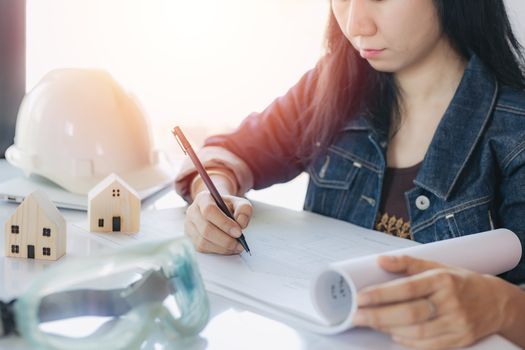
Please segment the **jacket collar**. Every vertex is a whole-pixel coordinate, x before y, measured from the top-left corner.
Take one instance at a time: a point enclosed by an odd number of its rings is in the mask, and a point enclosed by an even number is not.
[[[498,84],[491,72],[486,68],[477,56],[472,55],[459,86],[449,106],[440,122],[415,180],[415,184],[431,192],[440,198],[447,200],[480,139],[494,108],[498,92]]]
[[[498,92],[498,84],[493,75],[477,56],[473,54],[466,68],[459,86],[451,102],[438,126],[414,183],[445,200],[448,199],[460,175],[480,138],[494,108]],[[343,130],[371,130],[376,143],[387,142],[373,131],[364,113],[361,113],[351,120],[344,126]]]
[[[366,117],[364,112],[361,112],[356,115],[356,117],[350,119],[344,126],[342,130],[345,131],[351,130],[358,131],[368,130],[372,129]]]

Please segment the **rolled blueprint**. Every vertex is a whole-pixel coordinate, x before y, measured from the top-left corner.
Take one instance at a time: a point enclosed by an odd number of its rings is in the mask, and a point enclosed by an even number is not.
[[[385,282],[402,277],[402,275],[385,272],[377,265],[377,257],[381,255],[396,256],[406,255],[458,267],[485,274],[497,275],[512,269],[519,263],[522,253],[522,248],[519,238],[512,232],[506,229],[495,230],[416,246],[392,251],[385,254],[377,254],[333,263],[319,273],[313,280],[311,291],[311,299],[315,309],[329,325],[316,330],[326,334],[332,334],[339,333],[352,327],[352,315],[357,310],[356,293],[363,288]]]

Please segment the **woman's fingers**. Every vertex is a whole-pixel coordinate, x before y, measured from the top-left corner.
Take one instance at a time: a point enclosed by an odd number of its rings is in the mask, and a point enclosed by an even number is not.
[[[238,243],[235,238],[227,233],[222,229],[216,226],[213,222],[208,220],[201,215],[201,210],[197,208],[193,210],[200,210],[196,215],[191,215],[191,223],[195,228],[197,234],[200,240],[208,241],[212,243],[225,249],[230,252],[235,251]],[[225,221],[230,219],[225,216]]]
[[[450,315],[446,315],[417,324],[414,324],[405,326],[391,327],[388,331],[392,336],[405,339],[412,339],[417,340],[434,338],[449,333],[456,333],[454,321]]]
[[[442,273],[438,270],[432,270],[417,275],[399,279],[372,287],[362,289],[358,294],[358,304],[360,307],[378,305],[412,300],[427,297],[440,288],[440,283],[443,279]]]
[[[201,192],[198,199],[198,204],[199,210],[201,215],[196,217],[204,219],[199,223],[195,222],[198,230],[206,228],[198,225],[203,223],[202,221],[206,221],[232,237],[236,238],[241,235],[241,228],[239,224],[225,215],[222,211],[216,204],[213,198],[209,193]],[[204,234],[206,232],[200,231]]]
[[[433,269],[440,268],[444,268],[445,266],[441,264],[436,262],[419,259],[408,256],[379,256],[378,259],[378,264],[385,270],[389,272],[398,273],[403,273],[408,275],[412,275],[416,274]]]
[[[234,208],[234,212],[233,214],[236,221],[241,227],[243,230],[247,227],[252,216],[253,208],[251,204],[247,199],[238,197],[232,197],[231,200]]]
[[[187,211],[186,218],[185,231],[191,238],[197,250],[201,252],[210,252],[222,254],[237,254],[243,251],[242,246],[235,240],[242,234],[241,227],[247,226],[252,213],[252,206],[246,199],[229,196],[224,196],[226,203],[239,219],[240,224],[230,218],[222,212],[215,202],[212,196],[207,192],[201,192],[196,196],[194,201],[189,207]]]
[[[417,324],[430,320],[438,316],[437,306],[429,299],[423,298],[407,302],[387,305],[379,307],[363,308],[359,309],[356,313],[353,320],[354,325],[359,326],[368,326],[380,330],[387,330],[393,327],[411,326]]]
[[[185,223],[185,231],[186,235],[190,237],[194,245],[196,250],[203,253],[214,253],[226,255],[238,254],[242,251],[242,247],[239,247],[238,243],[232,238],[223,233],[221,234],[230,238],[228,239],[233,239],[235,243],[218,244],[213,241],[208,240],[207,238],[203,236],[197,228],[192,222],[187,220]]]

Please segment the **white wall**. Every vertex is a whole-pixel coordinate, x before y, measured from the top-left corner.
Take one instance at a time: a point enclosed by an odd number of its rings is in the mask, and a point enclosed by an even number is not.
[[[525,46],[525,0],[506,0],[507,8],[510,16],[513,23],[515,32],[517,36],[521,43]]]
[[[169,131],[176,124],[181,124],[196,144],[207,133],[236,126],[249,113],[262,109],[276,97],[282,94],[316,63],[321,53],[323,35],[328,12],[328,0],[27,0],[27,68],[27,88],[32,88],[48,70],[60,67],[94,67],[106,69],[121,83],[132,90],[140,99],[151,117],[157,144],[161,147],[179,149]]]

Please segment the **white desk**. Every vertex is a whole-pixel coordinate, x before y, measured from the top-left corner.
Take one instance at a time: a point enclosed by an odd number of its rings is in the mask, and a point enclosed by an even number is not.
[[[386,335],[369,330],[353,330],[337,336],[322,336],[297,329],[260,315],[256,311],[238,303],[210,293],[211,317],[208,324],[199,337],[184,348],[190,350],[212,349],[223,350],[246,349],[284,349],[288,350],[311,349],[405,349],[391,341]],[[44,269],[49,263],[33,260],[7,258],[3,257],[4,243],[3,237],[0,241],[0,299],[7,300],[23,292],[30,282],[31,278]],[[184,206],[183,201],[175,195],[171,189],[167,190],[144,203],[144,210],[152,210]],[[81,256],[90,255],[103,248],[94,240],[88,244],[70,239],[68,243],[68,255],[60,260]],[[518,348],[499,336],[493,336],[479,343],[471,349],[501,350]],[[0,340],[0,349],[19,350],[30,349],[29,345],[19,338],[11,337]],[[19,171],[9,166],[4,160],[0,160],[0,181],[20,175]],[[3,223],[16,208],[15,204],[0,202],[0,221],[3,235]],[[61,210],[69,222],[86,221],[86,213],[81,211]],[[259,200],[272,197],[272,204],[278,204],[273,193],[277,190],[273,188],[253,193],[250,197]],[[170,345],[156,343],[153,336],[143,349],[171,349]],[[304,191],[305,177],[291,185],[290,192]],[[300,203],[295,203],[288,198],[285,204],[295,209],[300,209]]]

